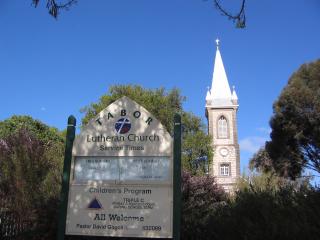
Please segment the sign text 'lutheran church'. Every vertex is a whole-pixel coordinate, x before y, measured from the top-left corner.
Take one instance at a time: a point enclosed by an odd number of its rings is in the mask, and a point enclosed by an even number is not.
[[[172,238],[173,196],[173,143],[172,138],[161,123],[144,108],[126,97],[122,97],[107,107],[86,125],[75,139],[73,144],[66,228],[66,234],[75,235],[141,237]]]

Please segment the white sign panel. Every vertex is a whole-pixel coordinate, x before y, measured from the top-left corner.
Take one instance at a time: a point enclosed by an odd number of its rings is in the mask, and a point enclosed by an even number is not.
[[[119,168],[118,159],[114,158],[109,158],[85,157],[75,158],[74,181],[79,182],[91,180],[115,180],[119,179]]]
[[[161,181],[165,181],[169,180],[169,165],[170,161],[169,157],[138,157],[140,158],[121,159],[120,166],[120,170],[121,172],[120,177],[122,181],[131,180],[141,180],[148,184],[149,182],[154,180]]]
[[[154,187],[120,186],[88,187],[83,190],[81,186],[77,186],[69,197],[75,200],[70,203],[73,210],[69,214],[67,231],[69,234],[82,235],[116,236],[147,237],[170,237],[172,229],[172,221],[169,213],[172,206],[170,199],[171,194],[168,188],[164,187]],[[80,190],[82,192],[81,197],[77,194]]]
[[[170,163],[170,157],[77,157],[75,160],[74,180],[79,183],[80,182],[91,180],[98,180],[105,181],[103,180],[120,181],[128,181],[133,180],[144,181],[140,183],[152,184],[150,181],[169,181]]]
[[[127,97],[123,97],[110,105],[88,123],[74,141],[73,150],[72,167],[69,191],[66,234],[73,235],[105,236],[166,238],[172,238],[173,192],[173,172],[172,139],[162,124],[145,109]]]

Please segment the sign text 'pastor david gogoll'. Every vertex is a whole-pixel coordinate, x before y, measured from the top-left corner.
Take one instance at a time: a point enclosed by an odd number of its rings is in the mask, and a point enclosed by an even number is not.
[[[172,170],[173,166],[172,145],[172,138],[160,122],[140,105],[126,97],[122,97],[102,111],[84,127],[74,142],[68,206],[66,234],[75,235],[82,235],[168,238],[172,238]]]

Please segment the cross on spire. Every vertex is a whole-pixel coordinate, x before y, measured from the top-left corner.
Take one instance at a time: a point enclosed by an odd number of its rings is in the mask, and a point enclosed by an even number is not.
[[[216,42],[217,49],[219,46],[220,40],[218,38],[215,40]]]

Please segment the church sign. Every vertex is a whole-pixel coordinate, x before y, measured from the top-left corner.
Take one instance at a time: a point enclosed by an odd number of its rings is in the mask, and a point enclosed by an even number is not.
[[[122,97],[107,107],[86,125],[73,142],[66,223],[66,234],[71,235],[104,236],[166,238],[171,238],[173,234],[173,145],[172,138],[160,122],[140,105],[126,97]]]

